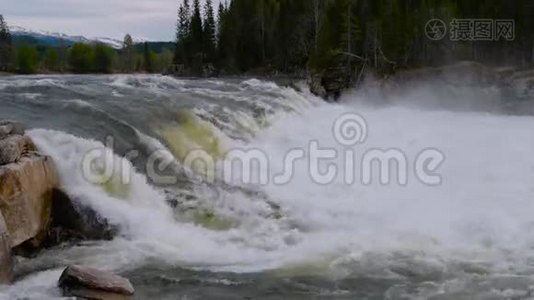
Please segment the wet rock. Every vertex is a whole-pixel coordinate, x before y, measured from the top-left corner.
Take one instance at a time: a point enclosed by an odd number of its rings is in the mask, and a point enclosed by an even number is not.
[[[0,121],[0,140],[5,138],[10,135],[23,135],[25,134],[25,130],[23,125],[17,122],[9,121]]]
[[[119,229],[109,224],[107,220],[99,215],[96,211],[73,200],[61,190],[55,190],[54,193],[52,207],[52,222],[45,243],[45,247],[51,247],[62,243],[71,241],[98,240],[111,240],[116,234]]]
[[[16,247],[24,243],[24,247],[38,247],[46,234],[46,231],[50,221],[50,216],[53,194],[54,189],[58,187],[59,181],[55,166],[51,158],[35,153],[29,153],[21,157],[16,163],[0,166],[0,209],[4,218],[11,241],[12,247]]]
[[[337,101],[344,89],[348,88],[350,83],[350,75],[345,68],[341,67],[332,67],[320,73],[315,73],[311,75],[308,81],[308,85],[310,86],[310,91],[317,96],[322,98],[328,101]]]
[[[211,63],[201,64],[197,62],[194,66],[190,67],[180,64],[171,65],[164,73],[165,75],[169,75],[177,77],[202,77],[204,78],[216,76],[218,75],[218,71],[216,67]]]
[[[0,121],[0,134],[5,137],[0,140],[0,210],[5,222],[6,231],[7,235],[3,237],[13,253],[17,255],[30,256],[44,247],[51,247],[69,241],[112,239],[117,230],[111,226],[92,209],[78,204],[59,190],[59,179],[55,165],[50,157],[39,154],[35,145],[28,136],[23,136],[24,130],[23,126],[14,122]],[[3,240],[0,238],[0,260],[3,260],[2,245]]]
[[[35,146],[29,137],[25,136],[17,135],[12,135],[0,141],[0,166],[9,164],[14,163],[19,161],[23,155],[36,150]]]
[[[216,69],[214,65],[210,63],[208,64],[203,64],[202,67],[202,76],[205,77],[212,77],[217,75]]]
[[[83,299],[116,300],[123,299],[127,299],[134,294],[135,291],[129,280],[120,276],[106,272],[91,268],[76,266],[69,266],[63,272],[58,282],[58,286],[62,289],[64,296],[69,297],[79,297]]]
[[[11,130],[12,132],[12,127],[8,125],[0,125],[0,140],[5,138],[10,135]]]
[[[340,96],[343,90],[348,87],[348,75],[341,69],[337,68],[327,72],[323,78],[323,85],[328,95],[328,100],[332,100],[336,101]]]
[[[0,284],[7,284],[11,282],[13,278],[13,261],[11,251],[11,243],[5,222],[3,217],[0,213]]]
[[[314,74],[312,75],[311,75],[308,81],[308,84],[310,88],[310,92],[315,95],[321,98],[326,99],[328,96],[326,89],[323,87],[322,82],[322,75],[320,74]]]

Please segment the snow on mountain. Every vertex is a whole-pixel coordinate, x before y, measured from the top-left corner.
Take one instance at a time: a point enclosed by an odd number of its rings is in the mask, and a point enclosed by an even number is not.
[[[101,37],[88,38],[80,35],[81,36],[66,35],[68,34],[51,32],[40,30],[34,30],[14,25],[10,26],[11,35],[18,36],[28,36],[33,37],[38,39],[55,40],[62,40],[66,42],[75,43],[85,43],[100,42],[108,45],[113,48],[118,49],[122,48],[122,42],[123,41],[111,38]],[[134,43],[141,43],[147,41],[147,40],[139,38],[133,38]]]
[[[105,38],[95,38],[94,40],[108,45],[116,49],[118,49],[122,48],[122,41],[116,40],[117,39]]]

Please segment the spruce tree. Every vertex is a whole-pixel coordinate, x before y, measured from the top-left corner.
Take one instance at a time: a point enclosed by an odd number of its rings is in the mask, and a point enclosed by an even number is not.
[[[126,34],[124,38],[122,51],[123,57],[123,67],[124,71],[128,72],[132,72],[134,67],[134,61],[133,40],[130,34]]]
[[[211,0],[206,0],[204,8],[203,36],[204,41],[203,46],[206,58],[206,61],[210,62],[214,62],[215,57],[216,39],[215,34],[216,36],[216,27],[213,8]]]
[[[229,54],[228,52],[228,48],[231,43],[229,34],[230,29],[229,27],[230,23],[227,16],[227,8],[220,1],[218,10],[217,27],[217,67],[220,69],[228,69],[228,58]]]
[[[221,44],[223,43],[222,38],[223,24],[225,16],[225,8],[222,2],[220,2],[219,5],[218,9],[217,26],[216,34],[217,38],[217,48],[220,49],[222,48]]]
[[[58,70],[59,72],[63,72],[67,69],[68,51],[67,47],[63,38],[61,38],[59,42],[59,45],[57,50],[58,54],[58,59],[59,63]]]
[[[190,53],[194,56],[193,60],[193,64],[197,69],[201,66],[203,58],[203,40],[204,42],[203,35],[203,30],[201,14],[200,8],[200,4],[199,0],[194,0],[192,17],[191,18],[191,26],[190,30],[191,38],[191,44]]]
[[[482,0],[475,4],[468,1],[448,0],[403,1],[397,0],[245,0],[219,1],[217,25],[212,16],[212,0],[205,2],[203,9],[199,0],[194,1],[191,9],[187,0],[180,8],[178,15],[177,38],[177,51],[175,55],[175,62],[179,60],[191,70],[207,62],[214,62],[218,68],[228,72],[239,72],[255,69],[287,72],[302,71],[309,67],[320,72],[334,69],[360,73],[364,66],[373,68],[380,73],[393,72],[400,67],[442,63],[445,56],[450,59],[481,59],[488,62],[497,61],[507,63],[515,61],[525,64],[534,63],[534,34],[531,29],[534,23],[534,4],[523,1],[514,4],[493,0]],[[483,18],[515,20],[515,39],[511,41],[497,41],[493,43],[457,42],[453,47],[446,41],[433,41],[425,36],[425,23],[434,17],[448,23],[454,18]],[[216,49],[216,55],[211,55],[214,44]]]
[[[323,71],[329,67],[336,67],[341,61],[342,56],[339,53],[346,51],[346,42],[343,43],[344,38],[342,34],[347,32],[346,27],[347,22],[346,19],[347,15],[345,12],[345,8],[339,0],[326,4],[325,11],[318,34],[318,39],[317,48],[312,57],[311,62],[311,67],[317,71]]]
[[[173,61],[176,64],[180,64],[189,65],[188,51],[189,53],[190,31],[190,9],[189,0],[185,0],[180,6],[178,12],[178,16],[176,32],[176,46]]]
[[[153,68],[153,62],[152,55],[149,49],[148,43],[146,42],[144,43],[143,52],[143,61],[144,71],[148,73],[152,73],[154,71]]]
[[[2,15],[0,15],[0,71],[8,71],[11,58],[12,45],[12,41],[10,32],[7,24],[4,19]]]

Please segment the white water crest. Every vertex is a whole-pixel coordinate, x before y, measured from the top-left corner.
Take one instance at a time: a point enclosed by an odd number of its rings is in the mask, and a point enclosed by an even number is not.
[[[533,140],[529,129],[534,123],[530,117],[491,116],[486,114],[415,111],[399,108],[371,109],[346,105],[324,105],[307,111],[303,115],[286,117],[258,136],[251,146],[265,150],[273,163],[281,163],[286,152],[295,147],[305,148],[310,140],[317,139],[325,146],[341,148],[333,139],[331,128],[335,118],[347,112],[357,111],[368,119],[371,136],[366,144],[357,146],[357,153],[367,149],[393,147],[405,150],[409,158],[415,156],[419,150],[428,147],[438,148],[447,156],[442,168],[443,186],[427,187],[412,177],[408,186],[381,186],[377,184],[367,187],[359,183],[349,186],[340,181],[329,186],[316,185],[309,177],[308,170],[304,164],[297,164],[297,172],[288,185],[267,187],[269,194],[282,208],[286,217],[304,229],[299,235],[312,241],[319,235],[330,236],[327,243],[322,242],[307,250],[317,253],[317,247],[325,247],[325,252],[343,249],[354,244],[367,250],[422,250],[422,246],[440,251],[448,247],[461,251],[475,251],[490,252],[505,248],[521,251],[523,246],[531,245],[532,239],[516,239],[533,224],[530,217],[534,205],[530,200],[534,193],[534,187],[527,183],[534,173],[534,159],[531,154]],[[146,220],[153,219],[163,227],[150,229],[162,233],[176,222],[170,216],[162,196],[149,186],[140,174],[136,174],[130,188],[134,189],[127,200],[115,199],[89,184],[81,177],[80,160],[83,154],[97,146],[88,141],[56,132],[37,130],[30,134],[42,150],[55,157],[61,172],[63,185],[76,197],[87,197],[104,216],[119,224],[124,221],[131,230],[149,231]],[[143,220],[138,229],[134,229],[139,219]],[[418,117],[406,118],[415,112]],[[167,239],[171,232],[162,236]],[[157,217],[148,217],[154,213]]]
[[[471,289],[484,294],[484,284],[493,284],[504,276],[521,276],[521,282],[497,288],[497,300],[511,289],[527,294],[534,285],[533,253],[534,236],[529,233],[534,227],[534,135],[534,118],[476,112],[449,111],[400,105],[379,107],[368,105],[369,100],[355,94],[345,95],[341,104],[320,103],[313,96],[257,80],[240,83],[240,89],[271,89],[275,95],[269,100],[294,109],[272,117],[266,129],[253,123],[253,116],[247,115],[237,122],[222,120],[225,127],[243,126],[254,130],[246,139],[225,144],[226,149],[236,146],[263,150],[267,155],[271,169],[280,171],[286,154],[294,148],[306,149],[311,141],[317,141],[321,147],[334,149],[341,153],[348,149],[335,141],[332,129],[336,119],[347,113],[357,113],[366,119],[369,130],[366,142],[350,147],[359,159],[367,150],[396,148],[404,152],[411,167],[418,153],[427,148],[438,149],[446,158],[438,171],[442,178],[441,186],[429,186],[419,182],[411,169],[406,186],[373,183],[367,186],[360,181],[348,186],[340,175],[329,185],[316,184],[310,177],[308,165],[303,161],[297,162],[294,175],[288,184],[258,187],[279,210],[274,218],[269,203],[241,192],[219,189],[216,197],[209,196],[201,185],[189,191],[197,196],[197,204],[232,224],[220,230],[203,226],[174,211],[167,205],[163,191],[150,185],[144,175],[118,155],[112,154],[117,168],[125,166],[133,173],[131,184],[116,189],[88,182],[82,175],[81,165],[85,154],[95,148],[113,152],[100,142],[81,138],[64,132],[40,129],[29,131],[41,151],[53,157],[58,167],[63,188],[73,199],[91,207],[120,228],[120,236],[110,242],[101,242],[47,252],[34,259],[34,265],[57,258],[63,263],[81,263],[116,271],[131,270],[151,262],[200,270],[239,272],[270,272],[288,275],[314,274],[335,280],[362,275],[379,278],[408,278],[413,275],[427,278],[432,284],[415,292],[401,286],[392,287],[388,294],[393,298],[403,294],[421,298]],[[19,296],[13,288],[29,284],[36,293],[43,291],[42,282],[53,283],[49,278],[57,275],[57,270],[37,274],[23,280],[6,292]],[[215,107],[204,106],[195,110],[197,116],[216,118]],[[139,132],[152,145],[170,155],[164,144]],[[130,82],[120,77],[112,85],[130,86]],[[334,162],[341,170],[347,162],[337,158]],[[224,114],[239,119],[242,111]],[[207,97],[214,91],[195,91]],[[361,166],[356,158],[355,170],[357,175]],[[161,89],[156,85],[148,89]],[[263,105],[268,101],[257,100]]]

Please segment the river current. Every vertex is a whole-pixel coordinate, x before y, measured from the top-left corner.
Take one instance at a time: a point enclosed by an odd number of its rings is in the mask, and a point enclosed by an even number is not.
[[[62,188],[72,199],[92,208],[120,230],[115,240],[65,245],[43,251],[32,259],[18,259],[16,284],[0,289],[2,299],[58,299],[61,294],[55,285],[65,265],[80,264],[120,273],[131,280],[136,289],[135,299],[534,299],[534,134],[534,118],[529,114],[513,114],[498,92],[488,87],[438,88],[417,89],[386,96],[372,91],[348,91],[338,104],[328,104],[305,91],[258,79],[227,79],[191,80],[152,75],[0,77],[0,119],[23,121],[40,150],[54,159],[60,174]],[[270,171],[267,182],[238,182],[237,177],[262,175],[260,167],[240,171],[225,179],[215,173],[213,180],[204,180],[208,173],[191,168],[185,173],[178,171],[192,151],[201,150],[218,165],[224,164],[228,151],[261,151]],[[365,158],[370,151],[393,150],[404,158],[405,170],[394,169],[391,182],[381,182],[377,170],[366,183]],[[112,178],[104,183],[88,180],[83,167],[85,157],[96,149],[112,158]],[[339,157],[318,164],[323,175],[330,164],[338,171],[327,183],[318,181],[310,165],[312,144],[334,151]],[[340,141],[338,125],[346,116],[356,118],[360,135],[358,141]],[[431,178],[439,178],[439,183],[420,176],[416,164],[422,153],[440,156],[439,165],[431,167]],[[272,175],[282,170],[288,155],[298,149],[306,159],[298,160],[284,182],[275,182]],[[156,179],[147,165],[154,158],[167,163]],[[125,170],[129,174],[127,182],[120,179]],[[162,182],[163,174],[176,180]]]

